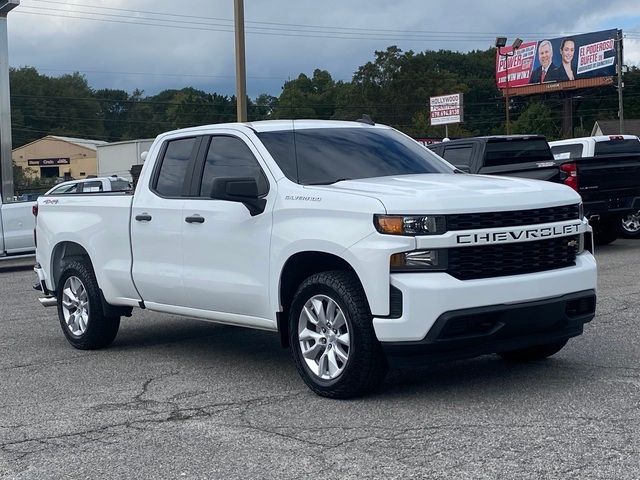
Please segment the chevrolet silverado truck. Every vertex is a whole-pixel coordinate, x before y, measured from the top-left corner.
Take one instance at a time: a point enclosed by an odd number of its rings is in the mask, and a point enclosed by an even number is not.
[[[612,135],[604,136],[583,137],[560,141],[550,142],[551,149],[556,159],[563,160],[596,157],[602,160],[611,162],[612,166],[620,165],[620,162],[629,159],[640,159],[640,140],[637,136],[629,135]],[[622,236],[630,238],[640,238],[640,194],[636,188],[636,191],[622,200],[623,207],[630,205],[632,210],[620,215],[619,232]],[[636,174],[636,179],[640,175]]]
[[[582,196],[585,214],[593,227],[595,242],[601,245],[613,242],[618,236],[618,227],[621,216],[640,210],[640,155],[624,154],[615,154],[586,158],[565,158],[555,159],[545,137],[537,135],[511,135],[468,138],[454,140],[432,145],[427,147],[463,171],[474,173],[538,179],[564,184],[571,187]]]
[[[583,215],[580,196],[568,186],[530,180],[464,174],[394,128],[370,123],[296,120],[210,125],[160,134],[150,149],[134,193],[112,192],[41,197],[38,201],[36,270],[44,306],[56,306],[61,329],[71,345],[82,350],[108,346],[115,338],[122,318],[138,308],[277,332],[284,347],[289,346],[298,371],[311,390],[324,397],[347,398],[371,392],[381,383],[389,366],[410,367],[437,361],[496,353],[512,361],[540,360],[557,352],[595,316],[596,263],[592,254],[591,229]]]

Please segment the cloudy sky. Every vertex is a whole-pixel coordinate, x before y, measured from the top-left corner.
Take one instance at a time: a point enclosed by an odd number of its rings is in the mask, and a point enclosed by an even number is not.
[[[311,74],[315,68],[327,69],[335,79],[349,80],[357,68],[373,58],[373,52],[394,44],[404,50],[448,49],[464,51],[490,48],[498,34],[532,40],[621,27],[625,35],[625,64],[640,65],[640,2],[636,0],[610,0],[604,5],[585,0],[514,2],[491,0],[396,0],[392,2],[380,0],[245,0],[247,75],[247,92],[252,98],[263,92],[278,96],[284,81],[301,73]],[[94,88],[142,89],[149,95],[164,89],[191,86],[223,94],[233,94],[235,90],[233,0],[22,0],[9,17],[10,66],[32,66],[51,76],[77,71],[84,73]]]

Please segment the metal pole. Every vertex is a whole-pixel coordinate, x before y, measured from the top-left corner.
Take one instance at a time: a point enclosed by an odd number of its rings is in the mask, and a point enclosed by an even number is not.
[[[449,138],[448,125],[447,123],[445,126],[445,138]]]
[[[623,135],[624,133],[624,121],[623,98],[623,94],[622,92],[623,88],[622,73],[623,75],[622,43],[622,32],[621,30],[618,31],[617,48],[617,62],[618,84],[619,117],[619,122],[620,134]]]
[[[510,121],[509,100],[510,102],[509,95],[509,81],[508,62],[509,54],[504,54],[505,62],[506,79],[505,100],[505,105],[506,127],[506,134],[509,135],[510,133]]]
[[[235,26],[236,65],[236,85],[237,107],[237,122],[247,122],[246,84],[245,46],[244,31],[244,13],[243,0],[234,0]]]
[[[0,2],[0,177],[1,181],[0,198],[0,203],[5,202],[11,202],[14,196],[13,169],[11,156],[12,152],[11,123],[9,70],[8,49],[7,15],[14,8],[19,5],[19,0],[8,1]]]

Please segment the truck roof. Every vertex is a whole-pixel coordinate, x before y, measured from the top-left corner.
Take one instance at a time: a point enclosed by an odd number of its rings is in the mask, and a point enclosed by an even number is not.
[[[281,131],[325,128],[383,128],[387,129],[392,128],[381,124],[370,125],[366,123],[357,121],[321,120],[303,120],[269,120],[250,122],[240,122],[213,124],[205,125],[166,132],[165,134],[170,134],[178,132],[183,133],[196,133],[204,131],[211,128],[227,128],[236,129],[248,127],[256,132]]]
[[[481,136],[462,138],[451,140],[445,141],[439,144],[454,142],[458,142],[474,140],[482,140],[486,141],[495,140],[513,140],[520,139],[518,140],[529,139],[540,139],[547,140],[543,135],[532,134],[534,135],[524,134],[515,134],[513,135],[499,135]]]
[[[615,140],[639,140],[638,136],[632,135],[603,135],[599,136],[581,137],[569,139],[550,142],[551,147],[558,146],[583,142],[583,141],[604,142]]]

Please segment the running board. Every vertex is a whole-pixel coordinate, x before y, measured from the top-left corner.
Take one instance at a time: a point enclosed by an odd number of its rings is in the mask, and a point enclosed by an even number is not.
[[[53,296],[50,296],[46,297],[42,297],[38,298],[38,300],[44,308],[45,307],[52,307],[57,306],[57,298]]]

